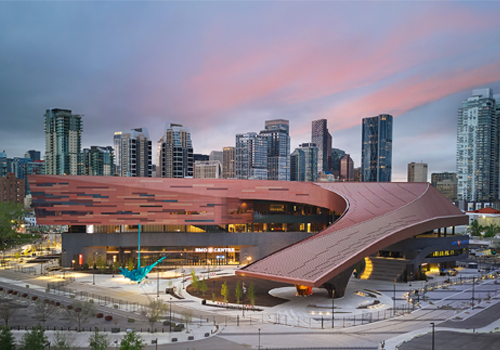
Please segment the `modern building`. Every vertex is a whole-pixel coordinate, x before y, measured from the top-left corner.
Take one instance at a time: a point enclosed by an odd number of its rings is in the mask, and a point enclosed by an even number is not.
[[[357,167],[359,168],[354,168],[354,177],[353,181],[356,182],[361,182],[362,180],[361,175],[362,171],[361,173],[361,167]]]
[[[54,108],[52,109],[47,109],[44,115],[45,119],[45,132],[46,140],[45,163],[45,173],[52,175],[81,175],[83,172],[81,161],[81,133],[83,129],[81,115],[72,114],[72,111],[67,109]]]
[[[408,164],[407,181],[410,182],[427,182],[428,170],[428,164],[424,163],[417,163],[413,162]]]
[[[184,127],[180,124],[168,123],[166,125],[164,134],[158,142],[157,163],[157,177],[174,178],[192,178],[194,175],[194,160],[193,147],[190,132],[188,128]]]
[[[223,165],[223,151],[218,151],[212,150],[209,156],[209,161],[219,161],[221,165],[222,163]]]
[[[25,190],[25,183],[23,179],[17,179],[13,173],[9,173],[5,176],[0,178],[0,202],[13,202],[17,203],[24,204]]]
[[[500,115],[496,113],[496,102],[495,97],[499,99],[500,95],[494,96],[490,88],[473,90],[471,97],[464,101],[458,111],[457,156],[457,197],[459,202],[488,201],[494,201],[499,199],[499,152],[500,142],[499,137]]]
[[[193,155],[193,159],[196,163],[196,161],[208,161],[210,160],[210,156],[209,155],[201,154],[195,154]]]
[[[345,151],[338,148],[332,148],[331,153],[331,170],[335,177],[340,177],[341,159],[346,153],[345,152]]]
[[[39,151],[34,150],[30,150],[26,152],[24,156],[26,158],[32,159],[34,161],[41,160],[41,152]]]
[[[313,182],[317,181],[318,172],[317,167],[318,149],[314,143],[303,143],[297,148],[293,152],[290,157],[290,181],[304,181]]]
[[[210,160],[208,161],[196,161],[194,167],[195,178],[200,179],[218,179],[222,178],[222,166],[220,160]]]
[[[115,171],[114,156],[114,148],[110,146],[105,147],[97,146],[91,146],[91,149],[84,149],[83,153],[84,175],[97,176],[113,176]]]
[[[249,133],[238,134],[236,135],[235,162],[235,171],[237,179],[266,180],[268,175],[267,160],[267,137],[259,135],[254,132],[247,132]]]
[[[271,180],[288,181],[290,180],[290,147],[289,124],[289,120],[280,119],[272,120],[265,121],[265,130],[260,131],[260,136],[267,140],[267,179]]]
[[[331,171],[331,161],[332,153],[331,155],[332,145],[332,137],[328,130],[327,125],[327,119],[321,119],[312,121],[312,131],[311,142],[316,144],[318,148],[318,172],[327,171]]]
[[[235,166],[236,157],[235,152],[235,147],[228,146],[223,148],[223,176],[221,176],[225,179],[236,179]]]
[[[30,176],[37,222],[41,225],[70,225],[68,231],[62,235],[62,247],[66,252],[62,262],[64,266],[70,266],[73,259],[77,268],[95,253],[105,257],[106,262],[118,261],[123,262],[138,257],[138,225],[141,224],[141,257],[152,262],[165,255],[164,265],[231,265],[251,263],[236,274],[279,281],[300,286],[325,288],[336,297],[341,297],[355,267],[374,266],[373,272],[365,271],[369,278],[377,273],[380,262],[398,266],[390,280],[411,280],[420,273],[424,265],[445,266],[467,257],[467,236],[455,236],[454,226],[467,224],[469,218],[427,183],[357,183],[353,182],[319,183],[304,182],[185,179],[142,179],[121,177],[65,176],[42,176]],[[85,196],[81,197],[81,188],[85,188]]]
[[[354,181],[354,162],[350,156],[349,154],[345,154],[341,159],[340,164],[341,165],[340,172],[340,179],[344,181]]]
[[[383,114],[375,117],[363,118],[362,125],[362,162],[361,166],[363,182],[390,182],[392,169],[392,122],[393,118],[391,115]]]
[[[431,173],[431,183],[441,194],[447,198],[452,202],[457,202],[457,174],[449,172],[443,172],[441,173]]]
[[[0,177],[8,176],[6,175],[11,172],[12,172],[11,168],[11,164],[13,160],[12,158],[8,158],[6,153],[5,152],[0,152]]]
[[[128,177],[152,177],[152,145],[147,128],[136,128],[126,132],[119,131],[114,133],[114,160],[116,169],[115,174],[119,176]]]

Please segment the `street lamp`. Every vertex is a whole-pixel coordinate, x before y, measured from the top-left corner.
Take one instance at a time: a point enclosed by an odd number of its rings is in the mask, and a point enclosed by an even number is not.
[[[258,332],[258,349],[261,349],[260,342],[260,333],[261,329],[259,327]]]
[[[472,293],[472,310],[474,309],[474,305],[475,289],[475,277],[473,277]]]
[[[432,348],[430,349],[434,350],[435,348],[435,323],[433,322],[429,323],[432,325]]]
[[[396,308],[396,279],[394,279],[394,286],[393,303],[393,316],[395,316]]]
[[[170,319],[169,325],[170,329],[169,327],[169,333],[171,333],[171,328],[172,314],[172,310],[171,305],[172,299],[170,296],[170,305],[169,309],[170,313],[169,319]]]
[[[65,272],[64,263],[64,259],[66,252],[64,249],[61,252],[61,264],[63,271],[63,279],[65,279]]]
[[[95,262],[95,257],[97,254],[97,252],[94,252],[93,255],[94,259],[93,260],[93,285],[95,285],[95,265],[96,267]]]
[[[334,327],[334,301],[335,289],[333,289],[332,292],[332,330]]]
[[[157,267],[157,298],[159,298],[159,267]]]

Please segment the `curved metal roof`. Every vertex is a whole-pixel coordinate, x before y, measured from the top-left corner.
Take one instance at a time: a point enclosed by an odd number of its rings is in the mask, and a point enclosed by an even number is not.
[[[315,183],[326,191],[332,192],[344,198],[348,207],[341,218],[325,230],[307,239],[285,248],[236,271],[236,274],[295,284],[318,287],[367,256],[394,243],[424,232],[443,227],[468,224],[468,218],[457,208],[428,183]]]

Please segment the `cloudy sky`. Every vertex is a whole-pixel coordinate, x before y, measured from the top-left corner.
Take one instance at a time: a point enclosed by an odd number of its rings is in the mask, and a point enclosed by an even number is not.
[[[112,145],[113,132],[147,126],[155,149],[167,121],[181,123],[190,129],[195,153],[206,153],[235,143],[235,133],[263,130],[265,120],[281,118],[290,120],[292,148],[311,139],[311,120],[326,118],[335,146],[351,154],[357,167],[360,163],[361,137],[360,119],[381,114],[394,115],[393,181],[406,181],[406,167],[408,162],[428,162],[430,172],[455,170],[457,109],[473,88],[490,87],[500,94],[500,2],[380,2],[376,1],[334,2],[166,2],[43,2],[0,2],[0,151],[5,150],[9,157],[23,156],[27,149],[44,150],[43,116],[45,109],[55,107],[67,108],[84,115],[83,147]]]

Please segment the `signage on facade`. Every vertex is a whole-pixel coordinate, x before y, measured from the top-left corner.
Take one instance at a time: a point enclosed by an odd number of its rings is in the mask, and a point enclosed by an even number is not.
[[[459,241],[454,241],[450,244],[453,246],[458,246],[462,245],[469,244],[469,240],[457,240]]]
[[[195,252],[201,252],[216,253],[231,252],[235,252],[235,248],[217,248],[209,247],[207,248],[195,248]]]

